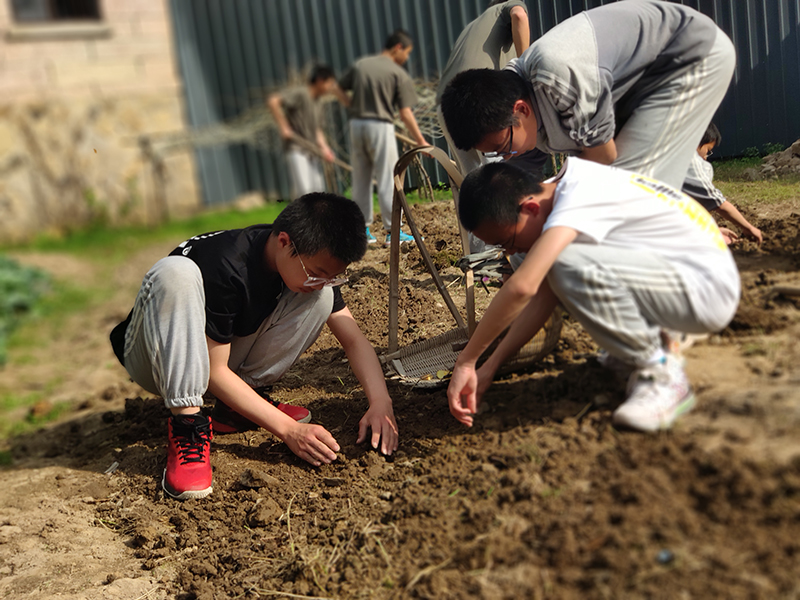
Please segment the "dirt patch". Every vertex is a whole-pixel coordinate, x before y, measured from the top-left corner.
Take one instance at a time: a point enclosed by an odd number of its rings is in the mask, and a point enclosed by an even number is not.
[[[766,234],[763,248],[746,242],[735,251],[745,285],[742,306],[730,328],[687,352],[689,371],[698,392],[699,406],[670,432],[652,436],[614,430],[609,417],[625,392],[591,357],[596,348],[577,323],[567,319],[556,351],[537,366],[496,382],[473,429],[464,429],[449,414],[444,390],[424,390],[389,382],[401,435],[400,450],[389,459],[355,444],[357,424],[366,407],[365,396],[334,339],[326,332],[274,390],[279,400],[307,405],[342,445],[337,463],[314,470],[264,431],[216,437],[213,444],[214,492],[209,499],[179,503],[164,497],[159,484],[165,461],[166,413],[161,400],[112,386],[102,404],[82,409],[68,421],[13,441],[14,468],[0,475],[3,490],[20,489],[0,496],[0,594],[11,598],[24,583],[27,597],[215,599],[306,596],[328,598],[462,598],[793,597],[800,594],[796,573],[800,572],[800,347],[797,297],[774,294],[774,285],[799,285],[800,214],[777,215],[768,219],[745,215]],[[455,326],[415,248],[402,255],[400,339],[402,346],[444,332]],[[380,350],[387,348],[388,249],[371,248],[342,293],[368,338]],[[427,244],[442,266],[459,253],[452,210],[447,203],[415,208]],[[55,555],[71,557],[71,576],[39,572],[29,565]],[[459,270],[447,266],[441,274],[463,307]],[[496,289],[476,290],[481,311]],[[108,561],[91,557],[108,549]],[[54,560],[63,574],[70,567]],[[126,596],[124,586],[140,586]]]

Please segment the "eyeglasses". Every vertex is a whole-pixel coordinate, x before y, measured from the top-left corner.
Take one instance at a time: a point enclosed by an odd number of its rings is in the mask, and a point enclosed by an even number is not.
[[[514,223],[513,233],[512,237],[509,242],[503,243],[499,245],[508,253],[508,249],[515,247],[516,236],[519,218],[519,214],[521,211],[522,206],[521,204],[517,206],[516,212],[518,216]]]
[[[513,125],[509,127],[509,139],[507,149],[508,150],[502,151],[482,152],[483,156],[487,158],[499,158],[506,159],[511,156],[518,154],[518,151],[513,151]]]
[[[332,287],[341,285],[348,282],[349,279],[346,274],[337,277],[329,278],[314,277],[309,274],[298,251],[292,242],[293,248],[301,264],[301,266],[307,278],[303,285],[307,287],[314,287],[320,285],[324,287]]]

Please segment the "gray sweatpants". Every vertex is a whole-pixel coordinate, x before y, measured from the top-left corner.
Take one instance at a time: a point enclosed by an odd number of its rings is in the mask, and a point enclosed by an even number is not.
[[[445,139],[454,158],[457,166],[462,175],[465,176],[483,165],[493,161],[485,158],[479,151],[474,148],[468,151],[463,151],[457,148],[453,142],[446,125],[443,114],[441,110],[441,106],[437,106],[437,118]],[[485,251],[489,246],[484,242],[478,238],[470,231],[468,234],[470,253],[477,253]]]
[[[209,379],[209,358],[205,332],[205,299],[202,275],[194,260],[181,256],[169,256],[157,262],[145,276],[133,308],[132,318],[125,335],[124,364],[132,379],[149,392],[160,395],[168,408],[202,406]],[[284,290],[276,308],[255,333],[246,337],[233,337],[228,366],[252,387],[271,384],[278,380],[317,338],[333,307],[333,292],[329,287],[316,292],[304,294]]]
[[[677,271],[670,262],[652,252],[615,248],[599,245],[572,243],[562,252],[548,274],[548,281],[552,289],[570,315],[577,319],[598,345],[614,356],[629,363],[644,366],[661,346],[660,330],[664,328],[689,333],[704,333],[708,332],[695,315],[684,285]]]
[[[326,192],[326,187],[321,166],[320,160],[310,153],[303,150],[294,149],[287,151],[286,156],[292,190],[292,199],[296,199],[308,193],[317,192]]]
[[[631,104],[636,107],[626,116],[624,107],[618,107],[617,120],[627,119],[615,139],[618,157],[612,165],[655,178],[681,190],[691,159],[729,86],[735,66],[735,52],[732,42],[722,30],[718,29],[710,54],[688,71],[660,85],[652,92],[633,99]]]
[[[377,182],[377,189],[383,226],[387,233],[391,230],[391,217],[394,191],[393,170],[398,158],[397,144],[393,123],[371,119],[351,119],[350,126],[351,160],[353,169],[352,178],[352,197],[364,214],[367,228],[371,225],[374,215],[372,193],[372,183],[373,177]]]

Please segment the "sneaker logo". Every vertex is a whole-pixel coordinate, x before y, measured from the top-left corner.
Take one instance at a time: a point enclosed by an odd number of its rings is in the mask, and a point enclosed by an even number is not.
[[[183,248],[182,253],[183,256],[187,256],[192,249],[192,246],[190,245]]]

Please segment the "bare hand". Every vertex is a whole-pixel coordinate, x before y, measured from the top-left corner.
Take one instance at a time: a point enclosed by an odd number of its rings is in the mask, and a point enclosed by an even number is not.
[[[738,235],[733,231],[729,229],[724,227],[720,227],[719,229],[725,242],[725,244],[729,246],[739,241]]]
[[[474,366],[464,366],[456,365],[453,372],[447,393],[451,414],[460,422],[469,427],[473,425],[473,415],[477,413],[479,403],[477,393],[479,386],[479,379]]]
[[[289,431],[283,440],[296,455],[313,465],[329,464],[336,459],[336,453],[340,448],[333,436],[321,425],[296,423],[294,427]]]
[[[754,240],[759,244],[761,244],[763,240],[761,231],[757,228],[751,225],[751,228],[744,231],[745,236]]]
[[[335,156],[333,152],[332,152],[330,148],[326,148],[324,149],[323,150],[323,157],[325,161],[330,163],[334,162],[335,158]]]
[[[372,432],[370,441],[372,448],[377,449],[380,442],[380,452],[385,455],[390,455],[397,450],[398,444],[398,430],[391,406],[386,411],[384,407],[369,407],[369,409],[362,418],[359,423],[359,431],[356,443],[361,443],[367,439],[368,429]]]
[[[280,131],[280,135],[283,140],[290,140],[293,138],[294,134],[293,130],[289,128],[281,128]]]

